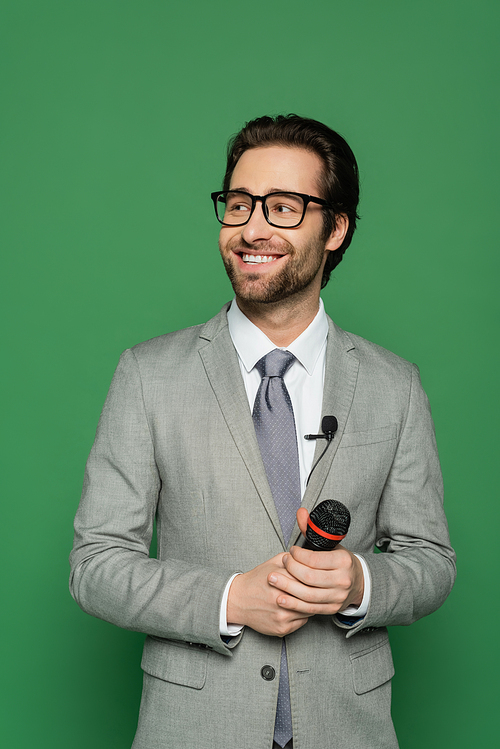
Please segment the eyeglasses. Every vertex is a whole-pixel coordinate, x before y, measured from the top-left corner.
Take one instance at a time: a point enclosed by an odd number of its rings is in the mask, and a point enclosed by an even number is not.
[[[248,223],[255,209],[257,201],[261,201],[264,217],[271,226],[282,228],[294,228],[300,225],[304,218],[307,207],[310,202],[325,206],[329,204],[323,199],[304,194],[292,192],[275,192],[262,196],[253,195],[244,191],[235,190],[210,193],[218,221],[225,226],[242,226]]]

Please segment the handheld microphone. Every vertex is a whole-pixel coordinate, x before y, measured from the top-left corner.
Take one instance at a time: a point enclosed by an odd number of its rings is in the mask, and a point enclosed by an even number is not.
[[[329,551],[334,549],[337,545],[347,534],[351,519],[348,508],[340,502],[332,499],[328,499],[323,501],[315,507],[309,516],[307,523],[306,537],[302,547],[304,548],[316,551]]]
[[[331,415],[329,416],[323,416],[321,427],[324,434],[316,434],[318,435],[310,434],[304,435],[304,438],[308,440],[327,439],[329,443],[333,438],[338,428],[338,421],[336,417]]]

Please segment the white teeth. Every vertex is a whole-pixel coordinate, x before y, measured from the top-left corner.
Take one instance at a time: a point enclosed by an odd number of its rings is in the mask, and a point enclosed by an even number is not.
[[[275,256],[265,255],[264,256],[247,254],[242,254],[242,258],[245,263],[251,263],[255,264],[266,263],[274,261],[276,258]]]

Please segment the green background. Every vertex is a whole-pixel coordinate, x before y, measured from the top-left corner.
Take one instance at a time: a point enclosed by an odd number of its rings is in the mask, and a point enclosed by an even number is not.
[[[498,4],[493,2],[277,1],[246,3],[139,0],[3,0],[0,7],[0,43],[2,91],[1,154],[3,377],[2,518],[2,694],[1,741],[8,748],[127,749],[134,735],[141,687],[140,656],[143,638],[82,614],[67,592],[68,556],[85,461],[119,352],[136,342],[209,319],[232,294],[216,250],[218,230],[208,193],[221,185],[226,139],[253,116],[291,111],[325,121],[346,136],[359,160],[362,178],[361,222],[355,240],[322,296],[335,322],[418,363],[433,407],[447,492],[446,507],[460,571],[452,596],[438,612],[410,627],[391,630],[396,669],[393,713],[402,748],[493,746],[497,739],[498,627],[498,574],[493,585],[492,568],[498,560],[497,450],[498,310],[498,127],[497,62]],[[197,221],[192,221],[192,200],[199,206]]]

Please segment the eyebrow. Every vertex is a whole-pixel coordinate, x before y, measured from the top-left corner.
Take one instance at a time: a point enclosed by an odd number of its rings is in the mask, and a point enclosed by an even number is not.
[[[269,195],[275,193],[295,193],[298,191],[294,190],[275,187],[271,187],[264,195]],[[251,195],[253,194],[248,188],[244,187],[233,187],[228,191],[240,191],[245,192]]]

